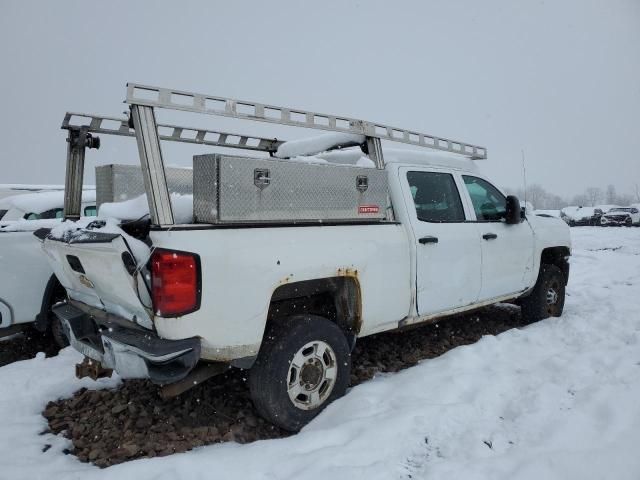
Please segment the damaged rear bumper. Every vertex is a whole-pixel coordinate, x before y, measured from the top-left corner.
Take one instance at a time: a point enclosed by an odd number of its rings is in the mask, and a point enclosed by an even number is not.
[[[71,346],[85,356],[101,363],[103,368],[115,370],[122,378],[148,378],[154,383],[163,385],[176,382],[186,377],[200,360],[201,345],[198,337],[176,340],[165,340],[150,331],[126,326],[126,321],[114,321],[106,316],[100,319],[71,304],[63,303],[53,307],[52,311],[60,319]]]

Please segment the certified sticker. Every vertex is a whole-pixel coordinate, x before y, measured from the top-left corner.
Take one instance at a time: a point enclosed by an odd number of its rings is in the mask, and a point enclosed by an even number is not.
[[[360,205],[358,209],[358,213],[361,214],[378,214],[380,209],[378,205]]]

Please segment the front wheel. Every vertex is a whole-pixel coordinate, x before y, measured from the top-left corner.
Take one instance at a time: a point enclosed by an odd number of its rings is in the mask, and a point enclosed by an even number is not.
[[[561,269],[555,265],[547,264],[542,264],[537,281],[532,291],[529,296],[522,298],[520,302],[523,319],[528,322],[532,322],[544,319],[550,317],[558,317],[562,315],[565,299],[565,291],[566,279]]]
[[[350,349],[344,334],[336,324],[322,317],[313,315],[297,315],[286,318],[274,325],[267,331],[256,362],[250,371],[249,386],[254,405],[264,418],[286,430],[294,432],[298,431],[322,411],[329,403],[345,394],[349,381],[351,364]]]

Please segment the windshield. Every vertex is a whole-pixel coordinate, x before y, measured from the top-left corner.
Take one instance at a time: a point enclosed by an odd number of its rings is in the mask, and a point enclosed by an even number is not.
[[[630,208],[615,208],[610,211],[612,212],[617,212],[615,211],[622,212],[630,212],[633,210]]]

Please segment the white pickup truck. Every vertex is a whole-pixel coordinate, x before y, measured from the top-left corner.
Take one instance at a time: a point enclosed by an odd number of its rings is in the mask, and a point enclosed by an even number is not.
[[[74,348],[125,378],[149,378],[175,394],[229,366],[250,369],[249,384],[255,406],[267,420],[295,432],[346,391],[349,382],[350,354],[357,338],[441,318],[499,302],[518,302],[528,321],[562,314],[569,271],[570,230],[562,220],[524,214],[516,197],[506,196],[478,171],[476,159],[487,156],[484,148],[352,119],[339,129],[340,117],[192,94],[193,104],[171,102],[176,91],[128,85],[132,123],[123,120],[116,132],[137,136],[151,219],[119,226],[113,221],[61,225],[44,240],[44,248],[70,299],[54,308]],[[264,121],[265,109],[277,110],[277,123],[292,125],[292,113],[301,112],[306,127],[333,130],[349,135],[326,135],[311,141],[270,144],[264,150],[285,159],[213,156],[194,157],[193,224],[175,224],[171,195],[162,174],[164,169],[154,108],[176,108]],[[333,156],[348,156],[347,147],[361,148],[374,168],[330,164],[321,152],[339,146],[347,149]],[[430,147],[450,154],[381,149],[381,139]],[[92,116],[91,128],[79,134],[111,133]],[[135,88],[160,93],[155,100],[135,98]],[[207,100],[224,101],[220,111],[202,111]],[[76,178],[66,178],[71,199],[82,183]],[[249,137],[240,135],[239,149],[252,144]],[[239,104],[255,108],[252,114],[240,113]],[[68,123],[70,137],[80,131]],[[181,134],[168,134],[166,140],[179,139]],[[224,138],[216,145],[229,146]],[[69,208],[70,219],[78,214]],[[67,161],[73,166],[73,151]],[[436,141],[425,146],[427,137]]]
[[[41,332],[51,333],[52,340],[59,346],[67,346],[67,341],[55,316],[51,315],[50,307],[66,297],[64,289],[56,279],[37,239],[33,234],[36,230],[56,225],[62,219],[64,191],[42,191],[6,197],[0,200],[0,247],[0,338],[19,332],[32,324]],[[96,199],[95,190],[86,189],[82,195],[82,215],[91,216],[96,214]]]

